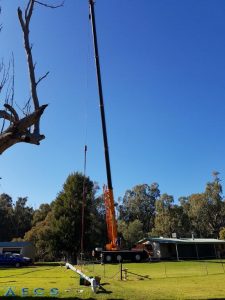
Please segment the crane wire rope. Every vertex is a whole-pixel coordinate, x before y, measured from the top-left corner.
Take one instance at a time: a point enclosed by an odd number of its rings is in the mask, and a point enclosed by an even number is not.
[[[85,87],[84,108],[84,155],[83,176],[83,183],[82,198],[81,219],[81,230],[80,255],[81,263],[83,262],[84,254],[84,248],[85,228],[85,209],[87,192],[86,183],[86,176],[87,156],[87,150],[88,130],[88,101],[89,97],[88,93],[89,87],[89,72],[90,52],[90,30],[88,25],[87,36],[87,41],[86,58],[85,83]]]
[[[84,215],[85,211],[86,197],[87,192],[86,185],[86,167],[87,149],[87,145],[85,145],[84,150],[84,164],[83,177],[84,175],[83,183],[82,200],[82,206],[81,223],[81,251],[80,255],[81,259],[81,263],[83,261],[84,249]]]

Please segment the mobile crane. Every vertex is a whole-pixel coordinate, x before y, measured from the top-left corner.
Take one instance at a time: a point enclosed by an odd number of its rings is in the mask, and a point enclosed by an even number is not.
[[[90,17],[92,28],[94,49],[96,69],[98,89],[99,95],[100,109],[102,129],[103,137],[105,158],[107,178],[107,187],[104,188],[104,200],[106,211],[106,217],[107,231],[109,243],[105,245],[105,250],[100,250],[103,261],[106,262],[120,261],[125,260],[136,261],[138,262],[148,257],[148,253],[145,249],[141,248],[133,248],[130,250],[121,249],[117,234],[117,225],[115,213],[114,200],[112,183],[110,163],[109,154],[107,134],[105,116],[103,95],[101,77],[100,63],[99,58],[97,36],[95,18],[94,0],[89,0]],[[98,248],[95,249],[98,250]]]

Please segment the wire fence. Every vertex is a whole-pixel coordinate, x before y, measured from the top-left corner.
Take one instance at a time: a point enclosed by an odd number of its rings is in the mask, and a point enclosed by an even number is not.
[[[166,261],[150,262],[138,263],[106,264],[102,264],[98,262],[94,261],[82,261],[79,266],[83,272],[96,276],[107,279],[128,280],[133,280],[161,278],[174,278],[192,276],[207,276],[217,274],[225,274],[225,260],[205,260],[183,261]]]

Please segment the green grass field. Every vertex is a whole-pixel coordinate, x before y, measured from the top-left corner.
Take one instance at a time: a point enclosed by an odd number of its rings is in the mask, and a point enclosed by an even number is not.
[[[225,265],[220,261],[210,261],[168,262],[146,263],[135,264],[133,263],[127,264],[123,264],[123,269],[127,267],[127,279],[121,281],[120,265],[99,265],[95,264],[82,266],[82,271],[89,276],[97,276],[101,277],[102,289],[97,290],[99,291],[95,295],[88,286],[81,286],[79,280],[79,276],[71,270],[67,270],[62,266],[49,265],[35,266],[17,269],[13,268],[0,268],[0,299],[4,298],[5,293],[15,299],[26,296],[25,299],[32,297],[43,299],[47,297],[53,297],[56,292],[55,288],[59,289],[59,295],[55,295],[60,298],[81,299],[122,299],[126,300],[135,299],[216,299],[225,299]],[[35,295],[35,288],[41,288],[36,291],[39,295]],[[52,296],[49,295],[52,291]]]

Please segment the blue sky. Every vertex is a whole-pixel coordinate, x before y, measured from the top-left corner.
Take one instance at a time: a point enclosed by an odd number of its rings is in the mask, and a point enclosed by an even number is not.
[[[221,0],[112,0],[97,0],[95,5],[100,57],[112,174],[115,197],[123,196],[125,191],[137,184],[158,182],[162,193],[172,194],[175,198],[203,191],[207,181],[211,180],[212,170],[218,170],[223,184],[225,176],[225,139],[224,135],[225,123],[225,2]],[[28,196],[30,204],[37,208],[42,202],[51,202],[62,188],[65,179],[72,171],[83,171],[84,153],[84,144],[88,144],[87,165],[87,174],[101,186],[106,182],[106,176],[94,60],[91,30],[88,18],[88,0],[66,0],[63,8],[55,10],[36,7],[31,24],[31,39],[33,43],[33,54],[37,63],[37,78],[50,70],[50,76],[41,83],[38,90],[41,104],[50,103],[42,119],[41,128],[46,138],[39,147],[25,144],[19,144],[6,151],[0,158],[1,182],[0,191],[10,194],[15,201],[18,196]],[[21,32],[16,13],[17,5],[24,7],[26,1],[18,0],[1,0],[3,29],[0,38],[0,56],[7,60],[14,51],[16,83],[15,100],[22,107],[29,96],[29,85]],[[55,1],[46,0],[48,4]]]

